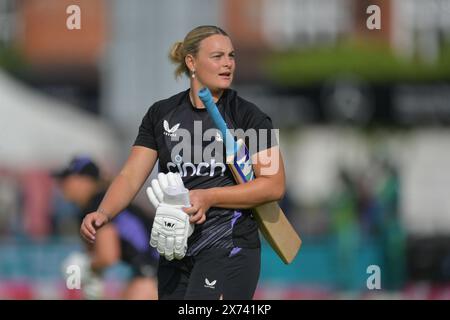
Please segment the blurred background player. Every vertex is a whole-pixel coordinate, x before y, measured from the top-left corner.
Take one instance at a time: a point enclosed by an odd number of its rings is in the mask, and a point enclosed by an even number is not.
[[[149,246],[149,233],[153,222],[151,218],[135,205],[130,205],[115,219],[98,233],[96,244],[87,244],[88,256],[79,253],[75,253],[68,257],[64,264],[77,264],[81,270],[81,284],[86,299],[96,299],[101,298],[102,287],[101,278],[102,273],[109,267],[121,262],[131,267],[132,273],[131,279],[121,295],[121,299],[140,299],[153,300],[157,299],[157,290],[156,273],[158,257],[157,251]],[[90,157],[74,157],[67,167],[53,174],[59,185],[65,199],[77,205],[80,210],[79,218],[81,222],[86,214],[95,210],[99,205],[105,193],[106,183],[102,180],[99,167]]]

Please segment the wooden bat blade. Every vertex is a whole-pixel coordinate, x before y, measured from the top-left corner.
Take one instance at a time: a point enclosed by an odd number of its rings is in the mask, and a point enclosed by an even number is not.
[[[269,202],[253,209],[258,226],[261,232],[265,238],[284,263],[289,264],[294,260],[300,248],[302,242],[297,233],[286,217],[284,213],[277,202]],[[245,144],[242,140],[238,140],[237,145],[237,150],[235,156],[231,156],[227,157],[227,162],[234,177],[237,183],[242,184],[253,179],[253,175],[252,166],[249,157],[248,151]]]
[[[284,263],[289,264],[294,260],[301,246],[301,240],[297,233],[286,217],[284,213],[277,202],[270,202],[265,204],[258,206],[253,209],[258,226],[261,232],[265,238]],[[231,170],[236,181],[240,184],[245,183],[242,178],[242,173],[239,173],[239,169],[233,164],[229,164],[230,170]]]
[[[257,221],[261,232],[273,249],[275,251],[285,264],[290,264],[295,258],[301,246],[302,242],[296,231],[287,219],[282,210],[276,202],[270,202],[259,206],[253,210],[256,212],[255,217]]]

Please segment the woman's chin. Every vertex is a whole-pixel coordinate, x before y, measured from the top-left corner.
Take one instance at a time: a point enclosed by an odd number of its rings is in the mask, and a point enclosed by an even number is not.
[[[222,81],[216,85],[215,88],[217,88],[217,90],[224,90],[230,88],[231,84],[231,81]]]
[[[216,92],[226,90],[224,89],[229,89],[231,85],[231,81],[221,81],[215,83],[206,85],[212,92]]]

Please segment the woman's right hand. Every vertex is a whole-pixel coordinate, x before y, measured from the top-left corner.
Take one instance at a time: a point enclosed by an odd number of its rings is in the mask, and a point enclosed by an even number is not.
[[[97,230],[109,222],[109,217],[104,213],[99,211],[95,211],[86,215],[82,222],[80,229],[80,233],[84,239],[90,243],[94,243],[95,239],[96,230]]]

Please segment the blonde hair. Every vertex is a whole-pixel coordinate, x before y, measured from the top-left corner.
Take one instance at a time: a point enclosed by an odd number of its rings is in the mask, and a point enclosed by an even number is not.
[[[205,25],[197,27],[192,30],[187,34],[182,42],[178,41],[174,43],[170,51],[169,57],[172,62],[178,65],[175,71],[175,77],[178,78],[182,73],[186,74],[189,78],[190,71],[187,66],[185,62],[185,58],[189,53],[195,57],[198,52],[200,43],[202,40],[210,36],[218,34],[220,35],[229,36],[226,32],[220,28],[216,26]]]

